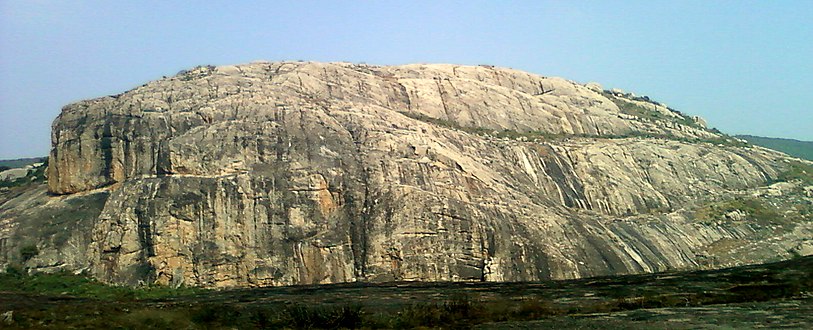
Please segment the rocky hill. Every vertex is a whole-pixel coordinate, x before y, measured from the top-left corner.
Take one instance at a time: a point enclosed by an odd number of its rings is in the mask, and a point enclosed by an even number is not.
[[[233,66],[198,67],[120,94],[67,105],[54,123],[47,187],[34,185],[6,190],[0,200],[0,264],[22,263],[36,271],[83,270],[104,281],[127,284],[149,283],[213,287],[258,286],[366,281],[526,281],[720,267],[780,260],[813,253],[812,164],[708,130],[700,118],[690,117],[644,97],[508,69],[485,66],[428,65],[377,66],[342,63],[264,62]]]

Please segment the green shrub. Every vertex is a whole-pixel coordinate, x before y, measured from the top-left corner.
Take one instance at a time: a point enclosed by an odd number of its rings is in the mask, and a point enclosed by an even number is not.
[[[15,287],[16,285],[12,283],[15,283],[26,274],[25,269],[18,265],[10,264],[6,266],[5,273],[1,274],[0,278],[4,279],[0,283],[0,289],[8,287]]]
[[[295,328],[303,329],[318,328],[331,329],[346,328],[351,329],[360,327],[362,323],[363,310],[361,306],[353,305],[331,306],[309,306],[298,304],[285,308],[282,314],[282,318]]]
[[[676,117],[672,116],[668,116],[656,110],[655,107],[660,105],[652,101],[647,96],[641,97],[630,97],[636,101],[645,102],[651,104],[653,108],[650,108],[631,102],[625,99],[630,96],[622,97],[616,97],[612,92],[606,91],[602,94],[617,105],[621,112],[627,114],[635,116],[644,120],[653,122],[658,121],[670,121],[678,123],[682,125],[701,129],[705,129],[700,126],[691,118],[676,110],[667,107],[667,109],[673,113],[679,115]]]
[[[32,244],[28,244],[20,248],[20,256],[23,262],[26,262],[39,254],[39,251],[36,245]]]
[[[194,322],[199,324],[218,325],[223,325],[223,326],[235,324],[241,313],[231,305],[216,304],[207,304],[196,309],[192,312],[191,319]]]
[[[477,324],[493,318],[493,314],[482,302],[472,301],[468,296],[456,296],[443,303],[434,303],[416,304],[405,307],[398,316],[394,324],[396,328],[435,327],[451,327]],[[504,313],[499,317],[503,320],[507,318],[508,313]]]
[[[64,294],[77,297],[124,301],[139,299],[161,299],[169,297],[188,296],[207,291],[203,289],[191,288],[182,288],[174,289],[163,287],[131,288],[132,287],[109,286],[82,275],[75,275],[64,271],[51,274],[40,273],[27,276],[22,268],[18,266],[14,267],[8,266],[5,274],[0,274],[0,291],[19,292],[28,292],[43,295],[60,295]]]
[[[143,309],[120,315],[118,319],[119,326],[128,329],[188,329],[193,328],[193,324],[185,314],[176,310]]]
[[[698,209],[694,213],[695,220],[702,222],[729,221],[727,214],[737,211],[744,213],[746,217],[745,221],[753,221],[760,224],[776,224],[784,222],[783,216],[774,207],[755,198],[747,197],[738,197],[731,200],[722,201],[709,204]]]
[[[555,306],[550,301],[537,299],[528,299],[521,302],[514,316],[516,318],[528,320],[536,319],[548,316],[559,315],[563,314],[565,311]]]
[[[791,161],[787,169],[778,175],[777,180],[781,182],[787,182],[799,180],[805,185],[813,185],[813,166],[801,162],[795,161]]]

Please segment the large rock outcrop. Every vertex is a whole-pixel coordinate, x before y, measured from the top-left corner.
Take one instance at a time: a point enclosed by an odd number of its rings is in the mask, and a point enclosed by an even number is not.
[[[0,257],[10,263],[28,225],[57,209],[78,213],[66,223],[60,241],[28,233],[43,253],[25,262],[34,268],[87,270],[99,279],[120,284],[153,283],[218,287],[405,280],[529,281],[723,266],[783,259],[810,247],[813,227],[807,208],[812,199],[794,195],[805,183],[791,182],[787,192],[759,205],[760,213],[742,207],[741,217],[712,214],[731,201],[748,200],[795,164],[810,166],[779,153],[751,146],[706,129],[700,119],[688,117],[653,101],[556,78],[543,77],[508,69],[443,65],[370,66],[341,63],[261,63],[234,66],[200,67],[138,87],[123,94],[84,101],[65,107],[53,126],[47,193],[39,187],[0,204]]]

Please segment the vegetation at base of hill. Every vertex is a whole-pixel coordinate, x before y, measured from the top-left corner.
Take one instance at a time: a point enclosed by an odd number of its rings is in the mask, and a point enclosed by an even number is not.
[[[803,185],[813,185],[813,166],[797,161],[791,161],[788,168],[783,172],[779,174],[777,180],[781,182],[801,181]]]
[[[539,131],[533,131],[521,132],[507,129],[499,130],[480,127],[466,126],[462,126],[455,122],[447,120],[430,117],[421,113],[409,112],[400,112],[406,116],[424,122],[473,134],[498,138],[524,141],[539,142],[559,140],[570,138],[613,139],[637,138],[670,140],[688,143],[704,143],[719,144],[728,146],[743,147],[748,145],[737,140],[725,137],[708,139],[694,138],[684,138],[670,135],[640,132],[631,132],[622,135],[608,134],[602,135],[580,134],[556,134]]]
[[[82,275],[77,275],[66,272],[59,272],[51,274],[38,274],[28,275],[25,269],[20,266],[8,266],[4,273],[0,273],[0,291],[9,292],[27,293],[39,295],[64,296],[75,298],[88,298],[104,300],[131,299],[159,299],[200,293],[205,291],[204,289],[186,288],[172,288],[160,286],[139,288],[112,286],[101,283]]]
[[[800,162],[790,162],[786,170],[778,175],[777,182],[796,182],[792,185],[777,187],[764,187],[754,191],[752,195],[742,195],[723,200],[713,201],[694,209],[691,215],[694,220],[706,224],[726,222],[742,222],[766,226],[781,226],[802,221],[810,221],[813,211],[813,204],[806,197],[805,186],[813,185],[813,166]]]
[[[757,223],[764,225],[784,223],[786,220],[777,208],[756,198],[748,197],[737,197],[733,199],[710,203],[694,211],[694,219],[702,223],[709,223],[729,221],[735,221],[733,213],[738,213],[745,218],[739,220]]]
[[[637,310],[651,308],[675,308],[772,301],[779,299],[802,299],[813,290],[813,256],[780,263],[712,271],[637,275],[536,283],[428,283],[411,286],[407,284],[357,285],[226,290],[149,288],[139,289],[107,286],[81,276],[64,273],[45,275],[26,275],[19,269],[12,268],[0,275],[0,310],[13,312],[11,327],[28,328],[219,329],[233,328],[248,329],[279,328],[324,329],[357,328],[466,328],[489,322],[522,321]],[[439,299],[423,300],[421,294],[429,294]]]
[[[738,135],[736,137],[747,141],[752,144],[779,151],[795,157],[813,161],[813,141],[802,141],[790,139],[776,138],[763,137],[747,135]]]

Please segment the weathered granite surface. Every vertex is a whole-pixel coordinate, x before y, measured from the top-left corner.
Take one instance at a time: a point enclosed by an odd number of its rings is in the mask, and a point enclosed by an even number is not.
[[[48,188],[30,189],[18,195],[5,192],[0,205],[0,262],[11,263],[22,245],[35,243],[41,254],[24,262],[35,269],[85,270],[104,281],[129,284],[146,283],[219,287],[403,280],[440,281],[524,281],[728,266],[784,259],[810,249],[813,223],[798,205],[810,205],[811,197],[795,196],[803,184],[793,182],[787,193],[770,197],[777,219],[756,219],[752,214],[728,221],[699,221],[694,211],[710,203],[746,196],[774,182],[791,163],[787,155],[743,144],[707,129],[702,119],[685,116],[658,103],[619,92],[605,92],[596,84],[582,85],[559,78],[543,77],[510,69],[445,65],[370,66],[344,63],[264,62],[234,66],[198,67],[117,95],[79,102],[65,107],[53,126]],[[39,229],[55,227],[61,231],[58,240]]]

